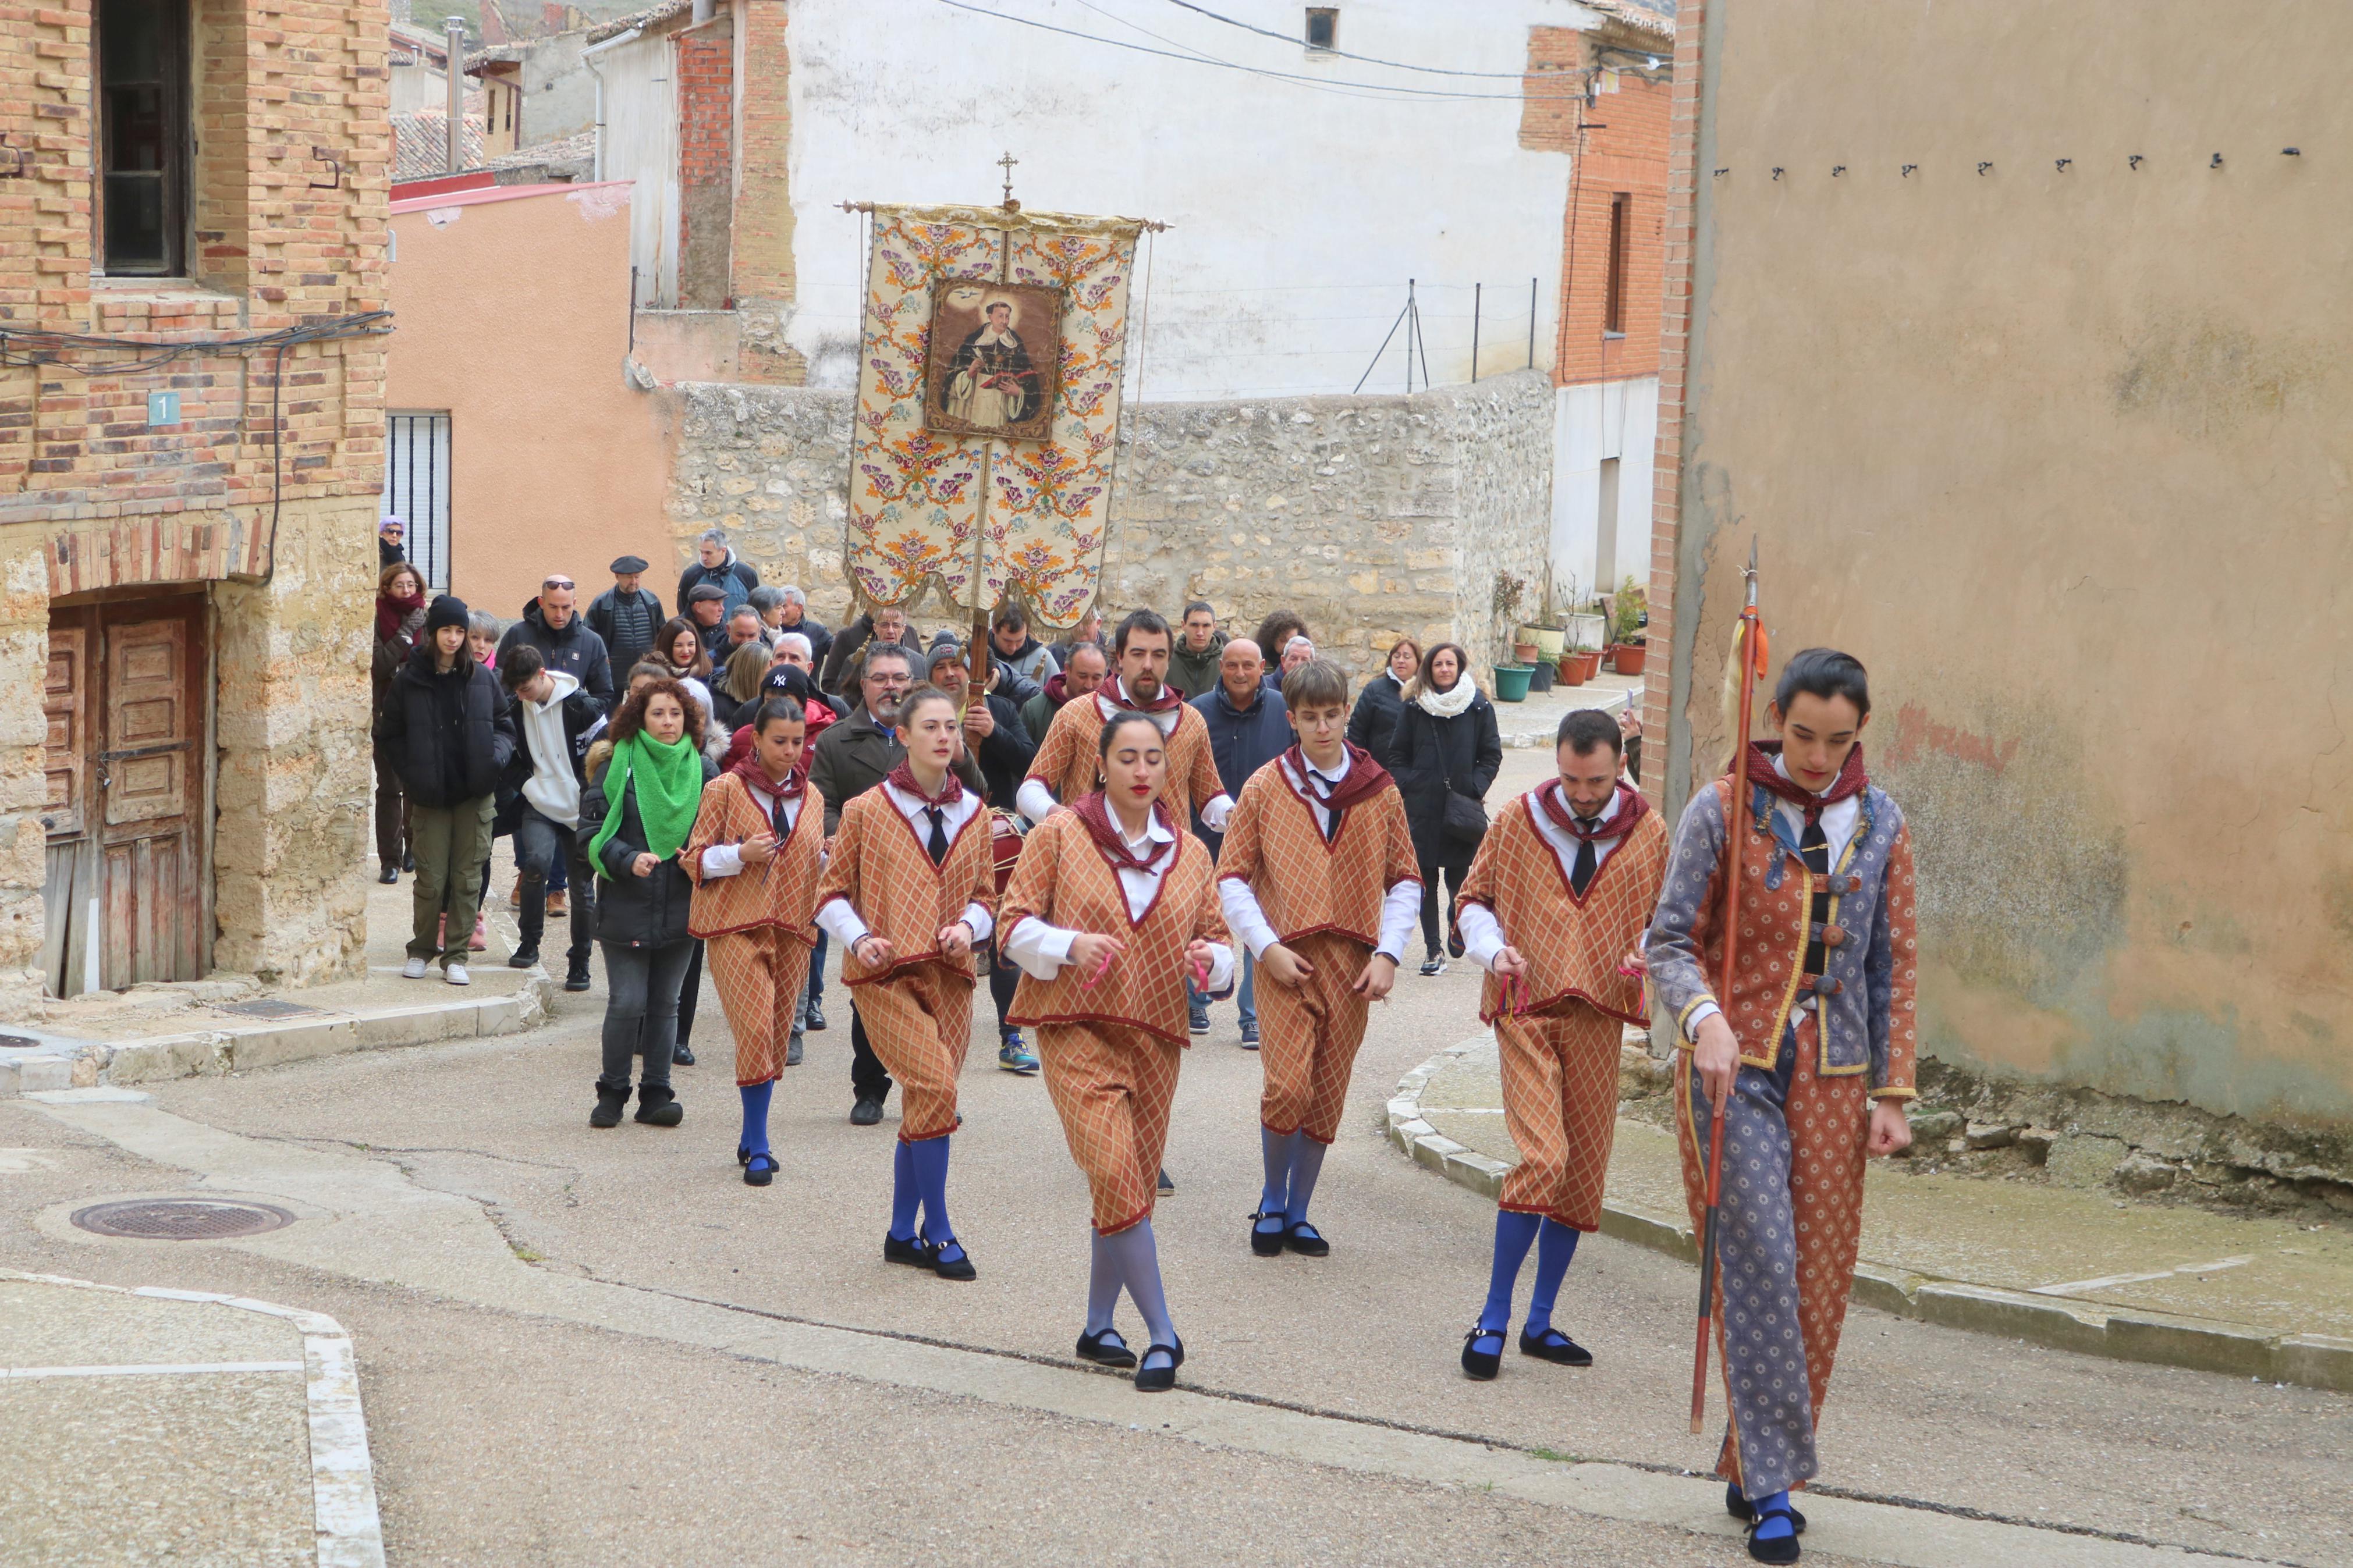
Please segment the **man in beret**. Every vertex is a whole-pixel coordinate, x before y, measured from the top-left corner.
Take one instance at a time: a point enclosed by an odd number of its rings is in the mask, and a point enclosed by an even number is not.
[[[657,593],[640,586],[642,575],[649,567],[646,559],[627,553],[612,562],[609,569],[615,579],[613,587],[596,596],[583,617],[606,643],[614,670],[625,673],[650,647],[666,616]]]
[[[716,665],[723,657],[730,637],[725,624],[726,606],[724,591],[708,583],[692,586],[688,593],[684,612],[696,629],[705,652]]]

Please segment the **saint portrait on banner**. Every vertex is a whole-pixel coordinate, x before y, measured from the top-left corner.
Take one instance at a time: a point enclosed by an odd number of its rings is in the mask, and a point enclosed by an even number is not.
[[[1028,285],[955,283],[943,288],[934,300],[927,358],[925,426],[943,432],[1034,440],[1050,439],[1060,353],[1060,295],[1057,290]]]

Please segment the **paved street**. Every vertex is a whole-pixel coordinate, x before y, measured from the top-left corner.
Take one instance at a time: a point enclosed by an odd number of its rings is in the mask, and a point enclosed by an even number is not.
[[[1491,1208],[1398,1155],[1381,1137],[1381,1107],[1400,1074],[1469,1029],[1476,980],[1461,966],[1433,981],[1409,974],[1376,1023],[1317,1203],[1332,1258],[1253,1259],[1243,1238],[1257,1191],[1257,1058],[1236,1047],[1229,1006],[1187,1060],[1159,1226],[1171,1301],[1189,1351],[1179,1395],[1153,1401],[1070,1360],[1084,1290],[1086,1198],[1040,1084],[1002,1073],[975,1042],[951,1197],[982,1277],[959,1287],[880,1262],[892,1129],[849,1126],[847,1010],[783,1082],[775,1120],[782,1173],[765,1192],[739,1182],[727,1038],[706,994],[701,1066],[678,1071],[688,1119],[678,1131],[586,1128],[601,996],[560,996],[550,1025],[527,1035],[350,1057],[81,1103],[0,1102],[0,1267],[98,1280],[247,1294],[334,1315],[355,1342],[392,1562],[712,1562],[778,1552],[807,1561],[1422,1562],[1435,1535],[1464,1560],[1522,1563],[1745,1562],[1708,1486],[1674,1477],[1713,1458],[1683,1421],[1693,1277],[1683,1264],[1598,1237],[1572,1270],[1560,1317],[1599,1356],[1584,1373],[1512,1358],[1494,1384],[1462,1379],[1454,1356],[1482,1289]],[[2138,1541],[2304,1563],[2353,1557],[2340,1456],[2353,1444],[2353,1399],[2082,1357],[1856,1310],[1823,1426],[1829,1495],[1810,1501],[1809,1561],[2123,1563],[2153,1560]],[[292,1226],[236,1244],[111,1241],[69,1228],[65,1215],[97,1198],[196,1191],[265,1198],[298,1214]],[[1517,752],[1502,788],[1543,761]]]

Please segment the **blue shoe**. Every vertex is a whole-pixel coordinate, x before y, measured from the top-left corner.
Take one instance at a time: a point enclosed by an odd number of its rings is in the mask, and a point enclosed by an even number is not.
[[[1260,1037],[1259,1025],[1254,1021],[1243,1023],[1240,1026],[1240,1047],[1249,1050],[1256,1050],[1260,1048]]]
[[[1188,1005],[1188,1021],[1189,1032],[1195,1036],[1205,1036],[1210,1031],[1210,1024],[1206,1005],[1199,1002],[1194,1002]]]
[[[1024,1076],[1039,1071],[1039,1059],[1028,1047],[1021,1034],[1017,1030],[1008,1035],[1003,1041],[998,1057],[1000,1068]]]

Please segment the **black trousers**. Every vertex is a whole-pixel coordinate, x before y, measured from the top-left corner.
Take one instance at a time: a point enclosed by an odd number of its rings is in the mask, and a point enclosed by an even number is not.
[[[881,1101],[886,1099],[892,1085],[889,1073],[873,1050],[857,1009],[856,992],[850,992],[852,1061],[851,1074],[854,1094],[857,1099]]]
[[[1467,859],[1459,865],[1423,860],[1419,867],[1424,888],[1420,914],[1420,921],[1428,959],[1436,959],[1441,954],[1440,877],[1445,877],[1447,886],[1443,897],[1447,908],[1451,911],[1452,896],[1459,894],[1469,868]],[[1451,912],[1444,923],[1444,929],[1451,930]]]
[[[1017,990],[1020,973],[1018,967],[999,960],[992,946],[987,961],[989,986],[996,1010],[1001,1044],[1013,1031],[1012,1026],[1006,1021]]]
[[[697,1009],[705,944],[702,939],[691,939],[691,951],[678,1003],[675,1040],[678,1045],[689,1044]]]

